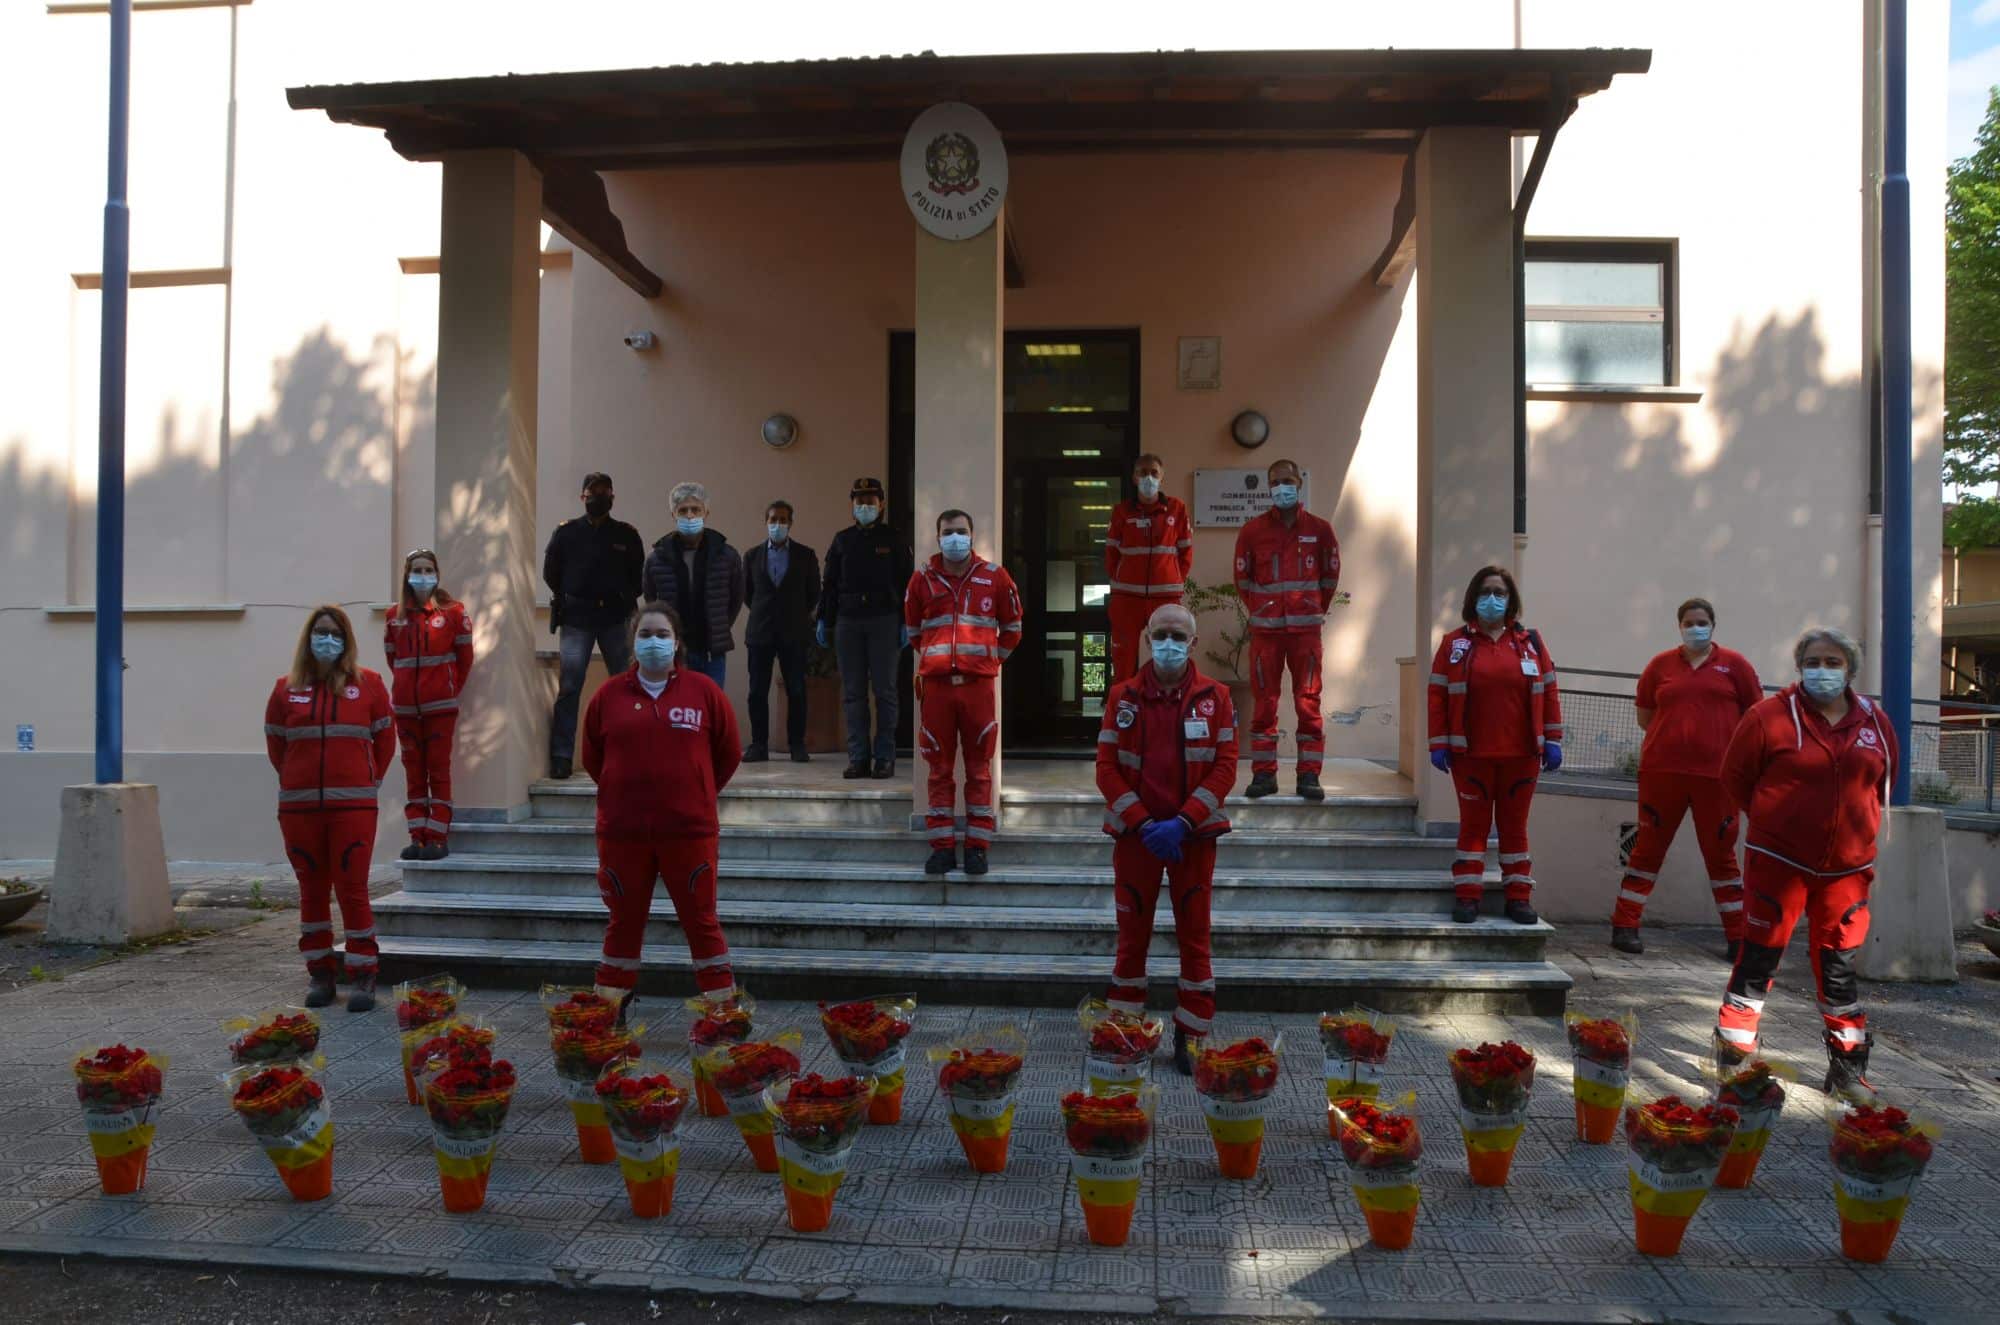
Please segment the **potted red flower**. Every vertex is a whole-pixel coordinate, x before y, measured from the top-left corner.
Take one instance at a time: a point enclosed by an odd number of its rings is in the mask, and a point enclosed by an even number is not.
[[[1257,1175],[1264,1135],[1266,1104],[1278,1085],[1280,1035],[1268,1037],[1252,1036],[1221,1043],[1205,1040],[1194,1058],[1194,1082],[1223,1177],[1247,1181]]]
[[[154,1113],[162,1094],[165,1059],[139,1048],[115,1044],[78,1058],[73,1065],[76,1092],[105,1195],[128,1194],[143,1189],[155,1128]]]
[[[830,1223],[834,1200],[846,1172],[854,1145],[866,1120],[876,1083],[869,1077],[827,1078],[813,1074],[770,1084],[764,1091],[764,1102],[776,1135],[776,1147],[790,1227],[797,1232],[822,1232]]]
[[[1937,1127],[1871,1095],[1835,1099],[1829,1104],[1830,1146],[1843,1255],[1855,1261],[1880,1262],[1888,1258],[1916,1183],[1933,1156]]]
[[[680,1158],[678,1128],[689,1101],[689,1092],[678,1085],[663,1065],[644,1058],[620,1057],[608,1061],[593,1089],[613,1141],[633,1215],[646,1219],[661,1217],[671,1211]]]
[[[1331,1114],[1352,1187],[1366,1219],[1372,1243],[1387,1250],[1402,1250],[1411,1244],[1420,1196],[1417,1171],[1424,1150],[1415,1110],[1416,1094],[1408,1092],[1384,1108],[1373,1100],[1351,1097],[1334,1102]]]
[[[1066,1139],[1072,1153],[1072,1172],[1085,1218],[1087,1237],[1095,1245],[1122,1246],[1127,1240],[1142,1180],[1145,1154],[1151,1138],[1159,1090],[1148,1083],[1135,1090],[1105,1095],[1073,1091],[1060,1104]]]
[[[266,1154],[294,1200],[304,1202],[318,1201],[331,1195],[333,1128],[323,1086],[315,1079],[325,1060],[317,1057],[309,1062],[290,1061],[271,1065],[248,1064],[234,1069],[222,1077],[233,1111]]]
[[[1131,1093],[1149,1080],[1151,1061],[1161,1042],[1166,1024],[1161,1018],[1145,1012],[1113,1007],[1101,999],[1086,999],[1079,1007],[1079,1023],[1085,1039],[1085,1088],[1096,1094]]]
[[[453,1054],[484,1050],[490,1055],[496,1043],[496,1033],[481,1016],[454,1016],[444,1022],[424,1029],[422,1037],[404,1050],[412,1073],[419,1080],[432,1064]]]
[[[981,1031],[929,1050],[929,1058],[938,1065],[938,1087],[947,1105],[949,1120],[974,1171],[989,1174],[1005,1171],[1015,1112],[1014,1091],[1025,1062],[1026,1038],[1018,1028],[1009,1026]]]
[[[764,1106],[763,1091],[772,1083],[800,1073],[798,1052],[803,1036],[795,1029],[786,1029],[740,1043],[722,1043],[699,1053],[697,1063],[723,1100],[760,1173],[780,1171],[770,1115]]]
[[[1323,1013],[1319,1019],[1319,1032],[1324,1052],[1327,1099],[1329,1104],[1328,1136],[1338,1138],[1340,1125],[1331,1113],[1331,1104],[1345,1098],[1373,1099],[1379,1095],[1387,1056],[1394,1037],[1395,1021],[1379,1012],[1357,1007],[1340,1013]]]
[[[1794,1068],[1759,1057],[1723,1066],[1716,1090],[1716,1102],[1732,1107],[1739,1114],[1739,1123],[1714,1185],[1721,1188],[1741,1189],[1749,1186],[1787,1097],[1787,1083],[1797,1079]]]
[[[643,1026],[628,1027],[620,1023],[621,1004],[592,989],[543,986],[540,996],[547,1016],[555,1070],[573,1114],[582,1161],[592,1164],[608,1164],[617,1160],[617,1151],[596,1094],[596,1083],[605,1066],[616,1059],[638,1057]]]
[[[1574,1012],[1565,1015],[1566,1029],[1573,1056],[1573,1092],[1577,1139],[1592,1144],[1606,1144],[1615,1136],[1629,1081],[1633,1043],[1636,1037],[1636,1017],[1628,1013],[1620,1017],[1590,1017]]]
[[[703,1052],[723,1044],[739,1044],[750,1038],[754,1026],[755,1000],[739,989],[735,994],[719,999],[701,995],[685,1000],[684,1005],[691,1017],[687,1038],[699,1110],[704,1117],[723,1117],[728,1115],[727,1108],[700,1066]]]
[[[466,991],[456,979],[448,974],[397,983],[392,990],[396,1023],[403,1049],[404,1081],[408,1103],[415,1105],[421,1102],[410,1058],[411,1049],[433,1037],[434,1028],[451,1018],[457,1011]]]
[[[1511,1040],[1496,1044],[1486,1043],[1453,1051],[1449,1059],[1451,1075],[1458,1099],[1460,1121],[1472,1182],[1478,1186],[1505,1186],[1519,1139],[1524,1132],[1535,1069],[1535,1055]]]
[[[821,1022],[837,1057],[853,1074],[873,1077],[877,1085],[868,1109],[868,1122],[880,1125],[895,1124],[900,1118],[906,1075],[904,1042],[913,1031],[916,1000],[904,994],[832,1004],[820,1003]]]
[[[1732,1107],[1718,1103],[1698,1107],[1669,1094],[1648,1105],[1626,1110],[1626,1135],[1630,1152],[1629,1187],[1634,1212],[1636,1245],[1641,1253],[1657,1256],[1677,1256],[1689,1222],[1702,1203],[1726,1156],[1740,1118]]]
[[[456,1048],[429,1060],[422,1080],[424,1101],[433,1126],[434,1150],[446,1210],[456,1213],[474,1212],[483,1206],[497,1142],[517,1084],[515,1069],[508,1060],[493,1058],[489,1048]]]
[[[235,1018],[224,1023],[224,1030],[231,1034],[229,1051],[232,1063],[239,1066],[301,1061],[311,1058],[319,1046],[322,1030],[318,1017],[307,1009],[281,1006],[252,1016]]]

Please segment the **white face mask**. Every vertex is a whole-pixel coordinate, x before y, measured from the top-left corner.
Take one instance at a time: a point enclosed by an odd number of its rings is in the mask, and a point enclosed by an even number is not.
[[[1137,491],[1142,498],[1150,501],[1158,496],[1161,488],[1161,479],[1151,475],[1145,475],[1138,478],[1136,482]]]
[[[1683,628],[1681,634],[1685,645],[1691,649],[1702,649],[1708,646],[1712,637],[1713,629],[1712,625],[1691,625]]]
[[[789,525],[776,523],[772,523],[767,526],[767,534],[770,542],[774,544],[781,544],[787,541],[789,534]]]

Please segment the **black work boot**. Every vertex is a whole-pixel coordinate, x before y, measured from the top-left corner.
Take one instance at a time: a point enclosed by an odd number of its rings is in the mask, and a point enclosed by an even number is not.
[[[552,780],[566,780],[572,776],[572,761],[567,758],[552,757],[549,764],[548,777]]]
[[[893,758],[877,760],[873,766],[872,777],[877,780],[885,780],[893,778],[896,772],[896,764]]]
[[[1614,926],[1612,930],[1611,945],[1616,950],[1635,955],[1643,954],[1644,947],[1638,927]]]
[[[941,847],[932,850],[923,869],[926,875],[945,875],[957,867],[956,850],[951,847]]]
[[[1311,771],[1300,771],[1297,775],[1296,793],[1308,802],[1322,802],[1325,798],[1325,793],[1321,785],[1318,773]]]
[[[375,1006],[375,992],[378,972],[372,967],[365,970],[354,972],[350,980],[350,988],[345,1007],[349,1013],[367,1012]]]
[[[336,999],[336,985],[333,976],[309,973],[309,988],[302,1005],[310,1010],[330,1006]]]
[[[1463,924],[1475,923],[1479,915],[1479,902],[1471,899],[1459,899],[1455,901],[1451,917],[1454,923]]]
[[[760,763],[769,761],[769,752],[766,743],[753,741],[742,753],[741,762],[746,763]]]
[[[1739,939],[1732,939],[1727,941],[1725,955],[1726,960],[1734,967],[1741,955],[1743,941]]]
[[[1529,902],[1524,899],[1506,901],[1504,912],[1507,919],[1519,925],[1534,925],[1540,920],[1538,914]]]
[[[872,766],[865,760],[860,761],[851,761],[843,771],[842,777],[849,780],[866,778],[870,776]]]
[[[810,763],[811,759],[809,752],[801,745],[790,749],[790,760],[795,763]]]
[[[1257,799],[1277,793],[1278,787],[1275,773],[1265,772],[1256,772],[1253,777],[1246,791],[1246,796],[1251,799]]]
[[[1828,1095],[1843,1096],[1859,1091],[1873,1091],[1865,1076],[1872,1047],[1872,1033],[1867,1034],[1859,1047],[1843,1048],[1842,1042],[1829,1033],[1823,1036],[1828,1055],[1828,1071],[1821,1090]]]
[[[968,846],[964,854],[963,871],[968,875],[985,875],[988,871],[988,853],[985,847]]]
[[[423,843],[414,840],[400,852],[400,859],[408,861],[422,859]]]
[[[1194,1073],[1194,1058],[1200,1051],[1203,1037],[1190,1035],[1183,1027],[1176,1025],[1173,1046],[1173,1060],[1176,1071],[1183,1076],[1192,1077]]]
[[[442,841],[437,841],[424,844],[420,849],[419,860],[432,861],[443,859],[449,854],[448,849]]]

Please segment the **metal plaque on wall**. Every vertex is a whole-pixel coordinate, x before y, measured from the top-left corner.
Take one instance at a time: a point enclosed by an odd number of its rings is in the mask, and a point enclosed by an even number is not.
[[[1005,147],[997,130],[979,109],[959,101],[935,104],[920,114],[908,130],[901,154],[900,173],[904,197],[919,226],[935,236],[954,241],[970,239],[986,231],[1000,214],[1008,185],[1008,165]]]
[[[1265,469],[1225,468],[1199,468],[1194,471],[1194,498],[1190,508],[1192,521],[1196,527],[1240,527],[1269,508],[1271,503]],[[1300,505],[1308,506],[1310,497],[1310,473],[1308,469],[1301,474]]]

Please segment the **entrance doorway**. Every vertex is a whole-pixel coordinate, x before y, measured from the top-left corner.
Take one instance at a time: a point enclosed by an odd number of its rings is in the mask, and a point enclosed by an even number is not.
[[[1011,331],[1005,337],[1002,386],[1004,514],[1001,557],[1024,601],[1024,640],[1003,670],[1003,748],[1018,755],[1088,755],[1093,751],[1109,682],[1108,583],[1102,550],[1112,506],[1125,494],[1133,461],[1140,452],[1139,333],[1135,330]],[[891,345],[891,506],[908,493],[914,468],[914,333],[895,333]],[[927,530],[911,531],[920,563],[935,545]]]

